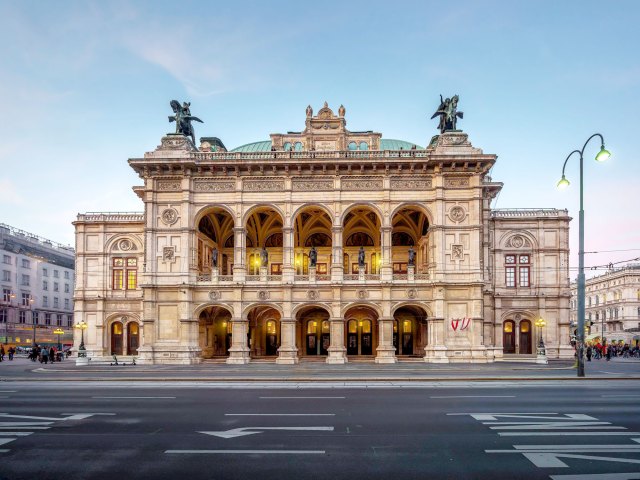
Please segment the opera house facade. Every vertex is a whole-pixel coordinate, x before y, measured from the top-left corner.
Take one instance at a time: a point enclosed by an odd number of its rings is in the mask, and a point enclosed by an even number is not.
[[[433,137],[425,147],[383,137],[380,132],[348,130],[343,106],[335,113],[325,104],[316,114],[308,107],[303,131],[272,134],[270,140],[251,143],[228,151],[217,137],[202,137],[198,147],[183,134],[167,134],[156,149],[128,162],[142,180],[133,190],[141,200],[141,213],[79,213],[76,222],[76,253],[75,322],[84,322],[88,329],[75,335],[76,348],[82,335],[89,359],[110,360],[112,355],[136,357],[138,363],[192,364],[207,361],[240,364],[259,359],[286,364],[315,360],[338,364],[358,359],[387,364],[410,359],[434,363],[480,363],[534,355],[539,336],[543,335],[549,358],[572,358],[570,338],[569,219],[567,210],[547,209],[491,210],[491,202],[504,186],[487,175],[497,157],[471,145],[467,133],[451,129]],[[542,332],[534,324],[540,317],[547,322]]]

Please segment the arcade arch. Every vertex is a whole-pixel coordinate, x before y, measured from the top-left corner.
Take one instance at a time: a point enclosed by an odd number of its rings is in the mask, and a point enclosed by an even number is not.
[[[408,270],[408,254],[409,248],[413,248],[415,252],[415,257],[414,261],[417,272],[424,273],[428,272],[429,254],[429,227],[430,223],[426,213],[421,207],[410,205],[399,207],[393,214],[391,220],[392,227],[391,242],[391,260],[394,274],[406,274]]]
[[[372,356],[376,354],[376,347],[378,343],[378,313],[372,308],[365,306],[355,306],[348,309],[345,313],[345,343],[347,356]]]
[[[331,270],[332,246],[332,219],[325,209],[316,206],[307,206],[298,211],[293,222],[294,248],[294,260],[293,262],[296,275],[307,275],[310,263],[309,256],[311,248],[315,248],[317,256],[316,263],[316,270],[317,274],[322,275],[328,274]]]
[[[245,217],[246,245],[245,261],[248,275],[259,275],[261,266],[266,267],[269,275],[278,275],[282,274],[283,258],[283,218],[279,211],[269,206],[260,206],[251,210]]]
[[[427,313],[422,307],[414,305],[404,305],[394,311],[393,316],[394,320],[393,327],[393,344],[396,355],[404,356],[419,355],[424,355],[424,349],[428,343],[428,330]]]
[[[296,315],[297,324],[296,333],[296,342],[300,356],[326,356],[331,342],[330,333],[330,315],[328,311],[320,306],[312,305],[299,310]]]
[[[364,264],[365,274],[378,274],[382,263],[381,240],[381,218],[378,212],[370,206],[360,205],[350,209],[345,215],[342,222],[343,230],[342,236],[343,240],[343,268],[345,274],[359,274],[359,254],[361,247],[364,251]]]
[[[218,272],[223,275],[228,275],[232,273],[234,254],[234,237],[233,233],[234,221],[230,213],[222,207],[210,207],[201,213],[200,219],[198,220],[196,230],[197,265],[200,274],[210,274],[212,271],[212,261],[214,247],[218,251],[217,256]]]
[[[247,317],[249,329],[248,334],[250,353],[251,357],[276,357],[281,343],[281,314],[277,309],[269,305],[262,305],[251,308],[247,313]]]
[[[229,355],[229,348],[231,347],[232,329],[231,321],[232,315],[229,310],[221,306],[212,305],[204,308],[200,313],[198,318],[199,322],[199,344],[202,354],[202,358],[225,357]]]

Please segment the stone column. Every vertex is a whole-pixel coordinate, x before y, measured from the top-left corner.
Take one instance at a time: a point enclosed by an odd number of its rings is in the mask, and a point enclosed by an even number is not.
[[[296,338],[296,321],[292,318],[283,318],[280,323],[281,329],[280,337],[281,341],[281,345],[278,350],[278,357],[275,362],[278,364],[297,364],[299,360],[297,355]]]
[[[345,323],[344,318],[330,318],[330,345],[328,349],[328,356],[325,363],[332,364],[342,364],[347,363],[346,348],[344,344],[344,340],[345,332],[344,334]]]
[[[232,345],[229,350],[229,356],[226,361],[227,364],[245,364],[250,362],[250,350],[247,345],[248,319],[237,319],[231,319],[232,327]]]
[[[343,226],[334,226],[332,229],[332,253],[331,276],[331,281],[334,283],[341,283],[343,279],[343,255],[342,240]]]
[[[449,359],[446,355],[447,348],[444,343],[445,327],[443,318],[434,318],[429,320],[428,325],[428,332],[429,342],[425,350],[425,354],[424,361],[428,363],[449,363]]]
[[[392,239],[391,241],[392,230],[391,226],[381,227],[381,246],[382,262],[380,270],[381,281],[385,282],[390,282],[392,279]]]
[[[395,349],[393,345],[393,324],[394,320],[393,317],[380,317],[378,320],[379,333],[377,350],[377,354],[375,358],[375,363],[396,363],[397,359],[395,355]]]
[[[234,254],[233,277],[235,283],[242,283],[245,281],[246,269],[245,263],[246,255],[246,230],[242,227],[234,227]]]
[[[282,229],[283,233],[283,255],[282,278],[283,283],[290,284],[294,282],[295,269],[294,262],[294,230],[290,227],[285,227]]]

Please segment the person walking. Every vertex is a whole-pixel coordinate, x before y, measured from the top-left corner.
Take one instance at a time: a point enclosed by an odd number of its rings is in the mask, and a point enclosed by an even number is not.
[[[49,350],[49,356],[51,363],[54,363],[55,361],[55,349],[52,345]]]
[[[48,364],[48,360],[49,354],[48,350],[46,347],[42,347],[41,350],[41,363]]]
[[[13,347],[9,347],[8,353],[9,361],[12,361],[15,354],[15,348]]]
[[[0,361],[1,363],[4,359],[5,354],[5,350],[3,345],[0,345]]]
[[[586,354],[587,360],[588,361],[590,362],[592,357],[593,350],[591,345],[588,345],[586,350]]]
[[[606,351],[605,353],[607,362],[611,360],[612,350],[611,346],[607,345],[608,346],[605,346]]]

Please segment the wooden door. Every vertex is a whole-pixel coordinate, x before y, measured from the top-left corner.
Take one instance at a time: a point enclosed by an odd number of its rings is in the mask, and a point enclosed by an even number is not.
[[[138,355],[139,339],[139,327],[137,323],[132,322],[127,325],[127,355]]]
[[[111,327],[111,355],[123,355],[123,326],[121,322],[114,322]]]
[[[520,321],[520,337],[519,354],[532,354],[532,349],[531,322],[527,320]]]
[[[509,354],[515,353],[515,323],[510,320],[506,320],[503,325],[503,352]]]

